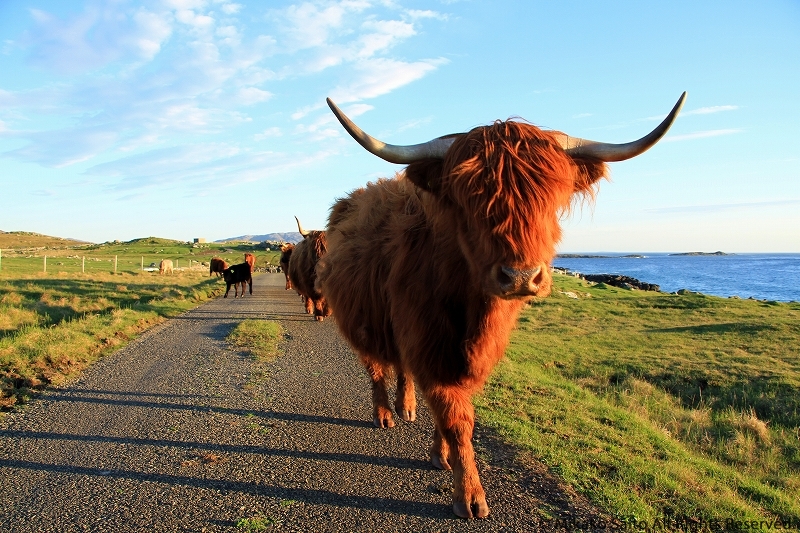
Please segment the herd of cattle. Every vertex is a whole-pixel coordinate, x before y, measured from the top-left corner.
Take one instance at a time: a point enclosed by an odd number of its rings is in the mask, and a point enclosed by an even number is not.
[[[365,149],[388,162],[408,165],[395,178],[378,180],[354,191],[332,206],[325,231],[304,231],[297,221],[303,241],[283,246],[280,264],[286,276],[286,289],[295,289],[304,299],[306,311],[320,321],[333,313],[338,328],[357,353],[372,382],[373,422],[379,428],[394,427],[393,411],[406,422],[416,417],[415,384],[431,409],[435,427],[429,458],[437,468],[454,471],[453,511],[460,517],[486,517],[490,512],[476,466],[472,441],[474,425],[473,395],[480,390],[503,354],[520,309],[529,298],[547,296],[551,289],[550,267],[561,232],[559,220],[577,198],[594,196],[599,180],[607,176],[607,163],[629,159],[646,151],[666,134],[684,103],[685,92],[664,121],[645,137],[627,144],[610,144],[571,137],[560,132],[545,131],[522,121],[499,121],[462,134],[450,135],[412,146],[388,145],[364,133],[329,99],[330,108],[347,132]],[[249,264],[228,267],[223,263],[216,266],[228,285],[251,283]],[[396,375],[396,395],[392,410],[387,390],[387,379]]]

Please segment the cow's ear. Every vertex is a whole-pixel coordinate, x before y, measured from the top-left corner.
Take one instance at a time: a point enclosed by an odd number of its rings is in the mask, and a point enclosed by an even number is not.
[[[425,159],[410,164],[405,171],[405,177],[422,189],[435,194],[439,192],[442,179],[443,159]]]
[[[607,164],[599,160],[586,158],[573,158],[576,168],[574,184],[574,192],[584,194],[593,195],[597,187],[597,182],[603,178],[608,178],[609,174],[609,168]]]

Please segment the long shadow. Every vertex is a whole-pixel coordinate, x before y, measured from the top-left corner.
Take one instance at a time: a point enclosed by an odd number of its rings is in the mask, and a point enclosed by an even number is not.
[[[111,405],[157,409],[181,410],[199,412],[211,412],[241,416],[254,416],[265,419],[336,425],[352,427],[372,427],[372,423],[364,420],[351,420],[326,416],[254,410],[183,404],[154,402],[134,400],[119,400],[55,394],[47,394],[46,400],[61,402],[76,402],[106,405]]]
[[[773,331],[778,328],[770,324],[758,324],[739,322],[731,322],[727,323],[723,323],[665,328],[653,328],[645,330],[649,333],[678,333],[682,332],[700,335],[703,334],[723,334],[727,333],[746,334],[756,334],[763,331]]]
[[[93,389],[82,389],[78,388],[60,389],[54,388],[50,390],[67,394],[69,393],[102,395],[119,396],[149,397],[162,398],[181,398],[194,399],[205,398],[208,397],[200,394],[183,394],[161,393],[153,393],[126,391],[97,390]]]
[[[293,450],[251,445],[235,445],[184,441],[164,439],[140,439],[128,437],[118,437],[99,435],[90,435],[68,434],[48,432],[24,431],[0,430],[0,438],[37,439],[56,441],[91,442],[126,445],[164,447],[194,450],[196,449],[235,454],[241,453],[323,461],[354,463],[413,470],[433,470],[430,462],[398,457],[386,457],[349,453],[333,453]]]
[[[195,478],[195,477],[139,472],[127,470],[113,470],[43,463],[39,462],[0,459],[0,467],[61,474],[68,474],[160,483],[175,486],[183,486],[228,492],[236,492],[258,496],[300,501],[311,504],[360,509],[429,518],[452,518],[449,506],[434,504],[426,502],[394,499],[394,498],[347,495],[320,489],[306,488],[301,489],[268,485],[251,482]]]

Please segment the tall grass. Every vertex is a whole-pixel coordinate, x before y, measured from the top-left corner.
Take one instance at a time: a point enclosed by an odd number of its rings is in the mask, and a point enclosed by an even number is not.
[[[621,519],[652,521],[673,515],[707,520],[786,518],[800,524],[800,328],[800,305],[718,298],[697,294],[675,295],[622,290],[602,285],[592,286],[567,276],[556,276],[554,296],[531,305],[522,315],[504,360],[477,403],[480,418],[541,459],[576,488]]]

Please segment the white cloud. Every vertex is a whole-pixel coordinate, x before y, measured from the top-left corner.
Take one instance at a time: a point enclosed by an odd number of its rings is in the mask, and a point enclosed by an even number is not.
[[[224,13],[228,15],[232,15],[237,13],[241,10],[242,6],[241,4],[229,3],[225,3],[221,8]]]
[[[262,141],[268,138],[279,137],[283,135],[282,131],[279,127],[275,126],[265,129],[262,133],[258,134],[253,137],[255,141]]]
[[[357,57],[370,57],[381,51],[388,49],[400,40],[410,37],[416,34],[413,25],[405,22],[390,20],[392,21],[368,21],[364,23],[363,27],[372,32],[362,36],[359,40],[358,48]]]
[[[34,31],[27,32],[23,40],[34,64],[64,73],[77,73],[102,67],[116,60],[135,61],[150,61],[159,51],[172,32],[169,14],[159,14],[142,9],[132,12],[113,9],[113,5],[105,6],[90,5],[85,11],[67,20],[61,20],[42,10],[34,9],[30,11],[36,26]]]
[[[237,96],[240,103],[244,105],[251,105],[269,100],[273,95],[272,93],[253,87],[241,88]]]
[[[376,58],[359,61],[355,66],[355,74],[354,79],[345,85],[336,88],[331,91],[331,97],[334,101],[344,103],[381,96],[421,78],[426,74],[447,63],[449,61],[443,58],[423,60],[411,63],[404,62],[386,58]]]
[[[687,111],[680,113],[684,116],[695,115],[707,114],[711,114],[726,111],[730,111],[739,109],[739,106],[733,105],[722,105],[720,106],[714,106],[704,107],[689,111]]]
[[[662,142],[681,141],[720,136],[734,134],[744,131],[740,129],[718,129],[716,130],[710,130],[691,133],[687,134],[666,136]]]
[[[406,14],[413,19],[429,19],[448,20],[448,15],[437,12],[430,10],[416,10],[412,9],[406,11]]]

